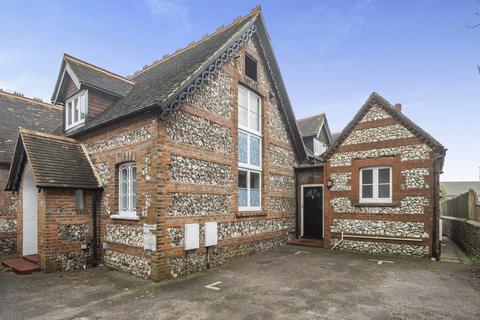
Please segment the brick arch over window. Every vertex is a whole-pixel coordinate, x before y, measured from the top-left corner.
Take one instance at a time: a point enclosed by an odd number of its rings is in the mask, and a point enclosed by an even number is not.
[[[115,165],[117,166],[125,162],[136,162],[136,157],[137,159],[136,153],[133,151],[125,151],[127,152],[123,152],[116,155],[115,161]]]

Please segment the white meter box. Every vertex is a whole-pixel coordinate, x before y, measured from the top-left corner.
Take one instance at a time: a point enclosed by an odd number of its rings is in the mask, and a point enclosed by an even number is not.
[[[199,224],[185,224],[185,250],[199,249]]]
[[[213,246],[217,245],[218,239],[218,227],[217,222],[206,222],[205,225],[205,245],[206,247]]]

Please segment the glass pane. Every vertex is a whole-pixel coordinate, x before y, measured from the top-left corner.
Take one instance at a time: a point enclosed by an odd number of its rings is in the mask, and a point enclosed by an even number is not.
[[[85,119],[86,101],[86,96],[84,95],[80,97],[80,118],[81,120]]]
[[[378,190],[379,198],[390,198],[390,185],[388,184],[382,184],[378,186]]]
[[[373,170],[371,169],[365,169],[363,170],[362,171],[362,184],[372,184],[373,182]]]
[[[74,113],[73,111],[74,117],[74,121],[75,123],[79,121],[78,117],[79,115],[79,104],[78,106],[79,99],[77,98],[75,98],[73,102],[74,104]]]
[[[256,96],[252,94],[250,96],[250,111],[254,113],[259,114],[260,104],[260,99]]]
[[[240,125],[247,127],[248,125],[248,110],[244,108],[240,107],[239,108],[239,120],[238,120]]]
[[[128,168],[126,167],[122,167],[121,170],[121,181],[127,181],[128,179]]]
[[[253,189],[260,189],[260,174],[256,172],[250,172],[250,188]]]
[[[238,92],[239,96],[238,97],[238,102],[239,106],[244,107],[242,108],[248,109],[248,94],[247,90],[241,87],[239,87]]]
[[[388,168],[378,169],[379,181],[379,183],[390,183],[390,169]]]
[[[254,113],[250,112],[250,123],[249,128],[256,131],[259,131],[260,128],[259,123],[259,115]]]
[[[238,187],[241,188],[247,188],[247,172],[245,171],[238,171]]]
[[[120,195],[122,196],[127,195],[128,191],[128,189],[127,182],[121,182],[120,187]]]
[[[238,206],[241,207],[246,207],[248,204],[248,190],[245,188],[239,188],[238,191]]]
[[[68,102],[67,107],[67,125],[71,125],[72,123],[72,102]]]
[[[128,207],[127,201],[127,197],[128,196],[125,195],[121,196],[121,211],[126,211],[128,210],[127,205]]]
[[[260,190],[252,190],[254,189],[250,190],[250,206],[253,207],[260,207]]]
[[[256,137],[252,136],[250,136],[250,164],[253,165],[260,166],[260,156],[261,158],[260,151],[260,139]]]
[[[371,185],[363,185],[362,188],[362,198],[373,198],[373,186]]]
[[[248,156],[247,152],[248,146],[248,138],[247,134],[243,133],[244,132],[239,132],[238,151],[238,161],[241,163],[248,163]]]
[[[132,174],[131,179],[135,181],[136,181],[136,165],[134,164],[131,165],[132,170]]]
[[[239,124],[246,127],[248,126],[248,103],[247,99],[248,99],[246,90],[239,88],[238,93],[239,93],[238,102],[238,110],[239,116],[238,114],[239,120]]]

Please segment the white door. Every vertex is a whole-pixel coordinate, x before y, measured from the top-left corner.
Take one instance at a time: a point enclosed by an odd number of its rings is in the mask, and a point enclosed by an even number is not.
[[[38,221],[37,201],[38,191],[35,185],[34,177],[30,168],[26,167],[26,169],[23,180],[23,249],[23,255],[30,255],[38,253],[38,235],[37,231]]]

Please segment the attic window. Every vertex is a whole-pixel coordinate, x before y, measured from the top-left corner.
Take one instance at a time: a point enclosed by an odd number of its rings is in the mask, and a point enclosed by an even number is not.
[[[87,90],[80,92],[72,97],[66,100],[65,107],[65,128],[67,130],[85,122],[87,108],[88,94]]]
[[[245,55],[245,75],[252,80],[257,81],[257,63],[254,59],[247,55]]]

